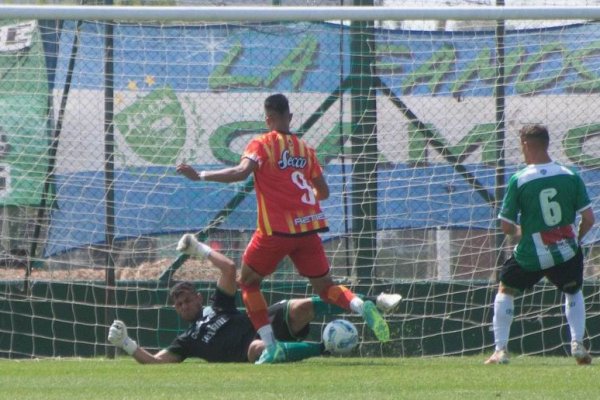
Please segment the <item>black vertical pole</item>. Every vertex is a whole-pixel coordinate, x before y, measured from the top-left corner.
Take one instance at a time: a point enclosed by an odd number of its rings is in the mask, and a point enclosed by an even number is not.
[[[115,236],[115,216],[114,193],[114,126],[113,122],[114,110],[114,75],[113,44],[114,24],[111,20],[105,23],[105,41],[104,67],[105,71],[104,96],[105,113],[104,118],[104,141],[105,147],[104,156],[105,162],[104,166],[105,172],[105,232],[106,254],[106,268],[105,275],[106,293],[105,324],[108,326],[114,318],[115,291],[115,269],[113,253],[113,244]],[[106,357],[114,357],[114,350],[109,345],[106,349]],[[106,0],[106,5],[112,5],[112,0]]]
[[[350,40],[351,54],[351,82],[352,134],[351,139],[354,170],[352,176],[352,222],[353,240],[356,251],[356,258],[355,265],[358,279],[360,284],[370,285],[376,256],[377,200],[377,161],[378,157],[377,138],[376,94],[375,90],[373,69],[375,65],[374,49],[375,41],[373,27],[374,21],[352,21],[351,26],[351,36]],[[373,6],[373,0],[354,0],[354,6]]]

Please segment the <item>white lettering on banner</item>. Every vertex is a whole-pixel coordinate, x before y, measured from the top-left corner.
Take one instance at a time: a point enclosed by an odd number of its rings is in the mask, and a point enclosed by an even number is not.
[[[299,217],[294,219],[294,224],[297,225],[307,224],[311,222],[322,220],[326,218],[324,213],[317,213],[319,214],[307,215],[309,216]]]
[[[33,35],[37,26],[36,20],[24,22],[19,24],[0,27],[0,52],[12,52],[22,50],[31,46]]]
[[[577,159],[600,159],[600,135],[590,134],[591,128],[600,122],[589,103],[600,102],[600,94],[574,95],[542,95],[535,97],[513,98],[507,106],[507,120],[512,122],[507,126],[506,149],[518,148],[517,130],[522,121],[543,121],[550,129],[553,159],[569,166]],[[442,141],[452,154],[463,159],[463,164],[477,164],[482,162],[485,145],[469,141],[469,132],[480,132],[476,126],[493,124],[488,115],[494,108],[494,98],[471,98],[458,102],[450,97],[421,97],[413,96],[408,98],[411,108],[419,113],[420,118]],[[103,91],[72,90],[69,95],[74,104],[85,104],[89,109],[85,118],[79,118],[76,109],[66,108],[64,130],[61,134],[61,156],[57,161],[57,174],[103,168],[102,160],[104,149],[102,140],[96,140],[103,135]],[[226,118],[205,104],[221,104],[223,94],[201,93],[178,94],[183,109],[198,109],[197,118],[186,118],[187,132],[186,147],[202,148],[185,159],[183,151],[179,155],[178,161],[186,160],[198,164],[216,164],[221,162],[214,155],[220,149],[212,148],[210,138],[216,134],[220,126],[235,121],[245,121],[249,118],[242,113],[243,107],[235,106]],[[377,114],[378,124],[377,130],[379,150],[383,158],[392,163],[405,163],[412,159],[408,151],[413,151],[420,155],[419,161],[435,164],[448,164],[445,159],[432,149],[431,143],[422,135],[414,135],[415,131],[400,111],[391,108]],[[118,167],[150,164],[139,157],[126,141],[121,141],[118,148],[122,156],[116,160]],[[329,134],[338,132],[326,124],[320,129],[311,129],[308,134],[314,148],[324,145]],[[168,113],[164,110],[156,115],[128,113],[128,125],[136,126],[150,116],[152,123],[158,123],[157,115],[167,119]],[[323,100],[323,93],[311,93],[302,96],[306,109],[316,109]],[[576,129],[582,130],[578,148],[569,147],[571,155],[567,153],[564,141]],[[518,151],[505,151],[506,165],[520,165],[522,157]],[[238,162],[243,145],[236,141],[232,141],[228,150],[232,152],[232,158]],[[254,97],[241,94],[232,104],[252,103]],[[568,104],[569,109],[578,109],[579,113],[560,113]],[[82,142],[89,157],[81,157]],[[447,119],[448,114],[457,125],[449,126]],[[330,159],[330,163],[337,163],[339,159]]]

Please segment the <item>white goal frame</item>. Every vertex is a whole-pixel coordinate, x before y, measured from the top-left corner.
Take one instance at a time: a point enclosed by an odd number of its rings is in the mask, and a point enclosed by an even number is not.
[[[218,7],[207,6],[189,7],[105,6],[60,6],[0,5],[0,14],[5,18],[96,20],[108,21],[112,20],[145,21],[157,20],[214,22],[237,21],[255,22],[260,21],[320,21],[337,20],[360,21],[391,20],[512,20],[587,20],[600,19],[600,6],[584,6],[570,7],[566,6],[546,7],[535,6],[529,7],[506,6],[456,7],[359,7],[355,6],[341,7],[290,7],[286,6],[240,7],[236,6]]]
[[[523,7],[504,6],[452,7],[360,7],[356,6],[334,7],[317,7],[259,6],[246,7],[228,6],[224,7],[160,6],[71,6],[49,5],[38,6],[24,5],[0,5],[0,14],[4,20],[87,21],[103,21],[108,26],[114,22],[127,24],[164,22],[168,25],[188,24],[194,26],[211,23],[232,23],[231,26],[267,22],[336,22],[335,29],[343,29],[351,22],[382,21],[492,21],[484,25],[487,30],[493,29],[493,22],[497,21],[497,27],[502,27],[505,21],[535,21],[556,21],[565,26],[577,21],[600,20],[600,6],[566,6],[544,7],[539,6]],[[493,301],[487,301],[490,293],[495,293],[495,283],[492,278],[481,283],[478,276],[470,280],[455,279],[452,272],[450,243],[452,239],[448,227],[441,224],[432,228],[428,225],[424,237],[410,236],[376,236],[377,240],[388,241],[389,259],[393,261],[395,242],[412,243],[421,240],[436,244],[434,260],[426,260],[437,267],[424,278],[415,261],[414,276],[406,280],[402,275],[386,277],[373,284],[363,284],[352,276],[352,271],[345,275],[340,274],[335,278],[347,279],[344,283],[360,292],[372,294],[383,286],[387,290],[411,287],[402,293],[406,300],[401,309],[387,317],[393,329],[394,340],[389,346],[380,344],[373,340],[366,341],[361,355],[389,355],[392,350],[399,355],[430,355],[425,348],[431,343],[443,342],[441,348],[454,341],[457,347],[464,346],[458,350],[443,348],[444,354],[466,354],[488,350],[490,345],[489,338],[490,306]],[[77,306],[89,307],[96,310],[106,306],[107,315],[118,309],[118,314],[131,318],[131,326],[143,340],[152,334],[154,326],[148,327],[141,311],[153,310],[165,306],[155,304],[139,306],[147,295],[158,297],[157,293],[164,294],[166,288],[164,282],[156,283],[156,287],[149,284],[149,288],[143,284],[117,287],[113,276],[111,281],[107,280],[104,285],[95,281],[80,283],[65,282],[59,279],[60,283],[80,292],[80,286],[99,286],[106,294],[106,304],[101,304],[94,301],[78,303],[73,301]],[[522,317],[514,322],[525,331],[530,330],[531,321],[541,321],[541,327],[535,327],[536,333],[543,337],[544,331],[561,332],[565,326],[560,313],[545,313],[541,310],[547,303],[548,293],[555,294],[554,287],[547,286],[526,297],[519,305]],[[99,318],[81,323],[92,326],[96,330],[92,339],[76,339],[71,342],[74,349],[77,342],[104,350],[105,340],[105,328],[110,325],[111,318]],[[296,293],[288,287],[280,288],[274,283],[268,290],[278,296],[311,295],[302,278],[302,285],[292,288],[302,293]],[[129,292],[140,304],[129,304],[111,303],[112,290]],[[561,351],[562,343],[551,342],[525,352],[529,354],[544,354]],[[36,355],[36,349],[24,351],[0,348],[0,356],[7,353],[9,357]],[[457,104],[461,102],[461,86],[457,84],[457,97],[446,94],[442,107],[452,102]],[[477,249],[478,243],[464,251],[471,257],[477,259],[482,255]],[[34,302],[47,303],[46,297],[31,291],[27,293]],[[28,306],[22,299],[9,293],[7,297],[12,303],[22,307]],[[69,325],[75,325],[70,319],[61,317],[58,312],[50,319]],[[600,332],[592,331],[586,336],[586,340],[600,343]],[[458,187],[451,177],[444,189],[451,194]],[[340,83],[340,99],[351,100],[352,93],[343,94],[347,87]],[[423,329],[426,319],[434,320],[438,329]],[[345,249],[332,248],[327,250],[341,259]],[[120,100],[129,102],[135,96],[133,88]],[[504,251],[509,247],[505,244],[491,243],[495,250]],[[402,104],[398,105],[399,97],[389,96],[397,103],[385,105],[389,108],[401,108]],[[587,318],[597,318],[600,313],[594,305]],[[32,342],[45,334],[31,329]],[[401,54],[402,48],[385,48],[390,54]],[[468,242],[472,237],[466,235],[456,240],[462,243]],[[61,307],[67,307],[71,304],[58,298]],[[594,291],[599,287],[597,274],[593,283]],[[344,266],[351,270],[356,265],[349,261]],[[345,110],[348,102],[338,106],[342,114]],[[174,250],[174,242],[161,250]],[[496,265],[490,261],[488,271],[493,271]],[[59,343],[62,339],[52,336],[50,341]],[[58,348],[52,355],[61,356],[62,349]],[[482,73],[481,80],[494,81],[487,76]],[[12,335],[20,335],[17,329],[8,332]],[[522,335],[519,340],[527,342],[527,335]],[[344,70],[338,75],[343,77],[349,72]],[[115,280],[124,282],[129,280],[122,277]],[[31,320],[47,317],[36,315]],[[476,342],[475,347],[464,344]],[[381,67],[394,69],[386,64]],[[97,249],[90,246],[90,253]],[[16,307],[15,315],[22,308]],[[491,70],[496,66],[486,65]],[[521,348],[527,348],[528,344],[523,344]],[[417,243],[415,252],[420,251]],[[125,267],[120,270],[130,272]],[[253,110],[247,114],[256,114]],[[495,216],[491,216],[490,220],[495,220]],[[110,264],[107,270],[115,266]],[[544,302],[540,301],[540,297],[544,297]],[[595,321],[594,327],[600,325]],[[77,349],[72,352],[78,355]],[[481,336],[485,340],[478,341]],[[367,331],[362,325],[363,332]]]

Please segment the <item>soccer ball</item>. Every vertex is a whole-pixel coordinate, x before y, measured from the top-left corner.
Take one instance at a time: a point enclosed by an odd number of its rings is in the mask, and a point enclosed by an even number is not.
[[[359,337],[357,329],[353,323],[343,319],[337,319],[328,323],[324,328],[322,336],[324,344],[326,350],[334,354],[348,354],[359,344]]]

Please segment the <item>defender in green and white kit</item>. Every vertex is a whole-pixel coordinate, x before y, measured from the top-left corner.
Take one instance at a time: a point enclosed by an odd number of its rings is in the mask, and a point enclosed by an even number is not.
[[[594,224],[594,215],[584,182],[576,172],[551,160],[548,153],[549,137],[547,129],[540,125],[528,125],[520,130],[521,145],[527,166],[510,178],[499,216],[504,234],[520,237],[512,256],[503,265],[499,274],[500,286],[494,302],[493,326],[495,341],[495,351],[485,364],[504,364],[508,362],[507,344],[514,311],[514,295],[531,288],[544,277],[554,284],[565,296],[565,311],[571,334],[571,351],[578,364],[590,364],[592,359],[582,343],[585,330],[585,305],[581,289],[583,282],[583,256],[580,245],[581,240]],[[577,214],[582,214],[579,226],[575,226]]]
[[[532,164],[513,175],[509,181],[499,218],[521,227],[521,238],[514,252],[514,257],[521,267],[531,271],[550,268],[573,258],[579,250],[575,222],[576,214],[590,207],[591,203],[584,184],[579,175],[566,167],[554,162],[544,164]],[[518,222],[519,212],[521,216],[520,224]]]

